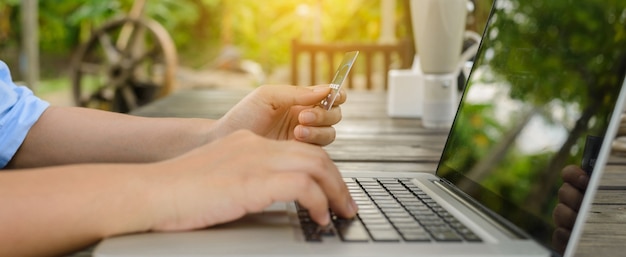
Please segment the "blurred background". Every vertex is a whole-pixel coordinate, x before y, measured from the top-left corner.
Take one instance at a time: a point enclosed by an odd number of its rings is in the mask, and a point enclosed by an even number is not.
[[[247,0],[147,0],[142,15],[154,20],[164,27],[173,41],[177,56],[176,80],[179,87],[220,87],[267,84],[290,84],[291,40],[319,43],[387,43],[402,39],[413,40],[408,9],[409,0],[357,0],[345,1],[323,0],[273,0],[269,1]],[[37,3],[39,80],[34,89],[39,96],[52,102],[64,105],[72,105],[70,72],[72,59],[82,44],[89,40],[95,30],[114,19],[129,14],[135,1],[129,0],[51,0],[41,1],[31,0]],[[24,81],[26,73],[24,39],[24,0],[0,0],[0,58],[11,67],[14,81]],[[481,19],[468,18],[468,26],[480,31],[484,25],[479,22],[487,17],[491,2],[487,0],[477,0],[473,14]],[[244,71],[250,83],[230,83],[223,70]],[[246,76],[233,76],[237,79]]]

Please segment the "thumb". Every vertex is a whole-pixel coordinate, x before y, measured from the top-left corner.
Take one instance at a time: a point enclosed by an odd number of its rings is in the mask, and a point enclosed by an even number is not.
[[[305,106],[318,104],[330,93],[330,89],[328,85],[321,85],[308,87],[284,85],[274,85],[270,86],[263,86],[260,92],[262,95],[262,99],[265,99],[266,103],[270,105],[275,109],[289,107],[297,105],[301,105]]]

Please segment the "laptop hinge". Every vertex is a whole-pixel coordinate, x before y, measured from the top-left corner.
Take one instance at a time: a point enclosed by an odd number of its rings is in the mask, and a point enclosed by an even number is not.
[[[529,238],[525,233],[516,228],[511,225],[505,223],[493,215],[485,211],[484,208],[479,207],[476,202],[468,198],[464,193],[460,193],[459,190],[454,188],[449,185],[445,181],[437,180],[431,180],[434,184],[446,192],[475,213],[508,236],[513,239],[525,239]]]

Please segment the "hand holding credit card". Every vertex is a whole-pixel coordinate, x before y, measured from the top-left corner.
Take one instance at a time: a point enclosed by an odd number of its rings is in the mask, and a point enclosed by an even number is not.
[[[331,91],[325,99],[320,103],[324,109],[329,110],[332,108],[334,102],[339,94],[339,92],[343,82],[347,76],[351,69],[358,55],[359,51],[353,51],[345,54],[345,55],[335,74],[333,79],[330,85]]]

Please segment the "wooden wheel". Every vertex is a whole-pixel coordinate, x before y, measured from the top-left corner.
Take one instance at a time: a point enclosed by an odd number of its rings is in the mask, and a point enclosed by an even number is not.
[[[71,72],[74,100],[77,106],[93,108],[117,112],[128,112],[159,97],[166,95],[172,91],[175,85],[175,72],[177,60],[175,46],[167,31],[159,24],[152,20],[127,17],[109,22],[92,34],[88,41],[81,45],[74,57],[71,68]]]

